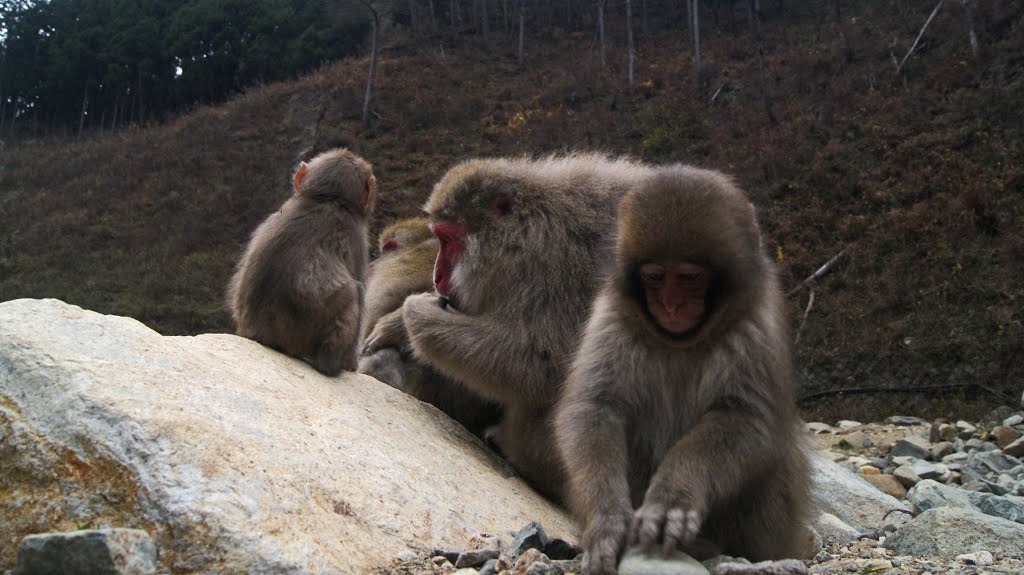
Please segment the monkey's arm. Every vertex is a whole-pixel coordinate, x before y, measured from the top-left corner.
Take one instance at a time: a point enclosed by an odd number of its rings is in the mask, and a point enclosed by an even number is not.
[[[716,503],[735,496],[751,478],[756,476],[769,465],[773,451],[772,442],[779,432],[775,417],[770,411],[771,400],[750,388],[744,395],[730,395],[722,397],[699,419],[696,425],[671,447],[658,467],[650,483],[642,505],[634,515],[631,539],[647,551],[660,541],[664,552],[668,553],[678,545],[693,542],[710,508]],[[769,386],[764,384],[757,387],[763,391]],[[734,434],[730,430],[742,430]]]
[[[444,304],[445,300],[434,293],[408,296],[403,306],[403,318],[415,354],[442,371],[469,386],[486,398],[506,405],[523,403],[540,407],[550,406],[553,400],[558,374],[551,351],[542,348],[527,330],[497,320],[490,316],[471,316],[457,312]]]
[[[583,572],[589,574],[614,574],[629,528],[632,512],[628,480],[628,462],[624,419],[612,403],[595,395],[594,390],[603,386],[588,373],[582,373],[579,379],[575,371],[566,384],[566,393],[558,408],[556,418],[556,439],[570,479],[570,497],[574,510],[583,522],[584,529],[581,543],[584,551]]]
[[[409,346],[409,341],[403,319],[402,308],[400,307],[380,317],[369,334],[364,339],[361,355],[370,355],[384,348],[393,348],[401,352],[406,352]]]

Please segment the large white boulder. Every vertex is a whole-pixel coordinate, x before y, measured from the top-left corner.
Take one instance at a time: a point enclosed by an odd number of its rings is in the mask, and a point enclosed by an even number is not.
[[[370,378],[354,374],[327,379],[303,363],[232,335],[217,334],[167,338],[128,318],[102,315],[54,300],[17,300],[0,303],[0,528],[0,571],[13,567],[17,542],[30,533],[104,527],[133,527],[147,530],[158,544],[160,564],[176,571],[272,573],[365,573],[384,567],[401,552],[464,548],[474,535],[484,532],[505,536],[530,521],[540,521],[551,535],[576,541],[575,525],[566,514],[534,493],[475,438],[435,409]]]

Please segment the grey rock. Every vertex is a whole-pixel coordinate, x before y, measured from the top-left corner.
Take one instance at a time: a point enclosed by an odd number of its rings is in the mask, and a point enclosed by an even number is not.
[[[454,564],[458,569],[469,567],[475,568],[480,567],[490,560],[496,560],[500,554],[500,551],[496,549],[480,549],[476,550],[465,551],[459,554]]]
[[[807,428],[812,434],[816,434],[831,433],[833,430],[833,428],[827,424],[820,422],[810,422],[806,424]]]
[[[977,427],[963,420],[956,421],[956,427],[959,437],[966,440],[973,436],[977,433]]]
[[[552,560],[551,565],[561,570],[562,573],[582,573],[582,560]]]
[[[946,423],[941,423],[938,428],[938,436],[940,441],[953,441],[957,439],[957,428],[953,425]]]
[[[741,557],[738,558],[722,554],[700,562],[710,571],[713,571],[718,565],[726,563],[735,563],[750,564],[750,561]]]
[[[687,554],[677,551],[667,557],[662,556],[658,554],[646,555],[636,548],[628,548],[623,555],[618,567],[618,575],[709,575],[708,569],[695,559]]]
[[[971,455],[967,453],[960,451],[962,452],[955,452],[943,457],[942,462],[948,465],[957,464],[963,464],[969,461]],[[954,447],[955,450],[955,444]]]
[[[524,575],[563,575],[563,571],[559,568],[550,563],[534,562],[525,571]]]
[[[810,458],[813,471],[813,494],[820,511],[832,514],[851,527],[861,530],[882,526],[884,516],[893,509],[904,509],[905,507],[900,501],[889,495],[883,493],[860,477],[836,463],[816,454]],[[896,514],[892,514],[889,518],[901,523],[907,520],[903,517],[895,518]]]
[[[969,499],[969,493],[959,488],[942,484],[932,480],[925,480],[920,482],[908,491],[907,498],[913,505],[915,511],[919,514],[934,508],[947,507],[974,509],[975,507]]]
[[[898,479],[900,483],[909,488],[913,486],[919,482],[922,479],[914,473],[913,466],[910,464],[904,464],[895,469],[892,475]]]
[[[940,463],[935,463],[924,461],[918,461],[911,464],[912,471],[922,480],[931,479],[943,482],[949,478],[950,472],[948,467]]]
[[[1005,495],[1009,492],[1008,489],[994,481],[990,480],[983,471],[973,467],[967,467],[962,470],[963,478],[962,484],[966,490],[969,484],[973,485],[979,483],[984,485],[989,491],[998,495]],[[977,489],[971,488],[971,490],[979,490]]]
[[[944,458],[954,453],[954,447],[952,443],[947,441],[942,441],[933,444],[930,448],[930,459],[934,461],[943,461]]]
[[[519,530],[514,536],[513,540],[506,549],[505,552],[513,558],[518,557],[528,550],[533,549],[543,552],[548,541],[548,538],[542,526],[536,522],[531,522]]]
[[[1000,405],[992,410],[985,416],[983,421],[987,427],[991,427],[1000,423],[1007,418],[1015,414],[1015,410],[1007,405]]]
[[[1002,450],[1004,454],[1018,458],[1024,457],[1024,437],[1021,437],[1006,446]]]
[[[12,575],[149,575],[156,572],[156,546],[147,532],[135,529],[104,529],[57,533],[49,533],[26,536],[19,544],[17,550],[17,560]]]
[[[971,464],[982,466],[994,472],[998,473],[1010,470],[1022,464],[1018,458],[1006,454],[993,451],[985,451],[987,452],[976,453],[970,461]]]
[[[479,570],[479,575],[496,575],[498,572],[497,567],[498,563],[498,559],[488,560]]]
[[[808,573],[808,569],[802,561],[794,559],[788,559],[777,561],[765,561],[753,564],[733,563],[724,563],[719,565],[712,571],[712,575],[804,575]]]
[[[1003,420],[1002,424],[1010,427],[1019,425],[1024,423],[1024,414],[1018,413],[1007,418]]]
[[[967,492],[967,499],[979,510],[986,514],[998,517],[1019,523],[1024,524],[1024,504],[1010,499],[1007,497],[998,496],[990,493],[985,493]]]
[[[1024,526],[1001,518],[986,515],[977,510],[948,507],[940,507],[926,511],[901,527],[885,541],[885,546],[900,555],[955,557],[962,554],[985,550],[1004,553],[1009,556],[1020,557],[1024,552]]]
[[[435,550],[431,553],[431,557],[442,557],[453,564],[456,562],[461,552],[449,551]]]
[[[859,535],[859,531],[850,526],[835,516],[829,513],[821,513],[812,525],[821,537],[823,545],[841,544],[856,540]]]
[[[924,460],[930,456],[929,444],[925,439],[909,434],[906,438],[897,440],[894,444],[890,455],[894,457],[908,456]]]
[[[929,425],[928,421],[919,417],[898,415],[894,415],[885,419],[885,423],[901,426]]]
[[[970,452],[974,451],[978,451],[983,443],[982,439],[975,437],[966,440],[963,444],[963,449]]]

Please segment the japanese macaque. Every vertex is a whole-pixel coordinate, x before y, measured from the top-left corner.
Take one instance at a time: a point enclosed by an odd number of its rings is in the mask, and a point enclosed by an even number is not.
[[[332,376],[343,370],[356,370],[360,323],[363,304],[363,283],[367,259],[367,220],[372,210],[376,189],[376,181],[369,163],[346,149],[339,148],[323,153],[300,165],[293,178],[293,196],[255,230],[229,284],[227,302],[237,327],[237,334],[307,361],[320,372]]]
[[[490,434],[515,469],[540,492],[559,501],[566,483],[554,441],[550,416],[599,281],[600,265],[610,257],[616,206],[628,189],[652,168],[633,161],[594,154],[581,154],[540,159],[480,159],[467,161],[452,168],[435,187],[425,206],[439,245],[432,279],[437,293],[409,296],[403,307],[404,323],[417,356],[504,408],[504,419]]]
[[[555,414],[557,442],[569,476],[571,507],[583,523],[584,573],[613,574],[623,546],[634,543],[647,551],[656,547],[666,553],[678,548],[700,557],[701,549],[745,557],[753,561],[800,556],[806,548],[810,471],[796,410],[787,327],[774,264],[763,254],[754,208],[742,191],[720,173],[681,165],[666,167],[628,193],[619,206],[613,270],[597,295]]]
[[[408,295],[433,291],[433,266],[438,250],[438,242],[424,217],[398,221],[384,229],[379,236],[380,257],[372,263],[366,290],[366,310],[363,332],[364,349],[358,364],[358,370],[439,408],[475,434],[481,435],[488,426],[496,424],[500,418],[500,409],[459,383],[441,374],[413,356],[402,320],[402,304]]]

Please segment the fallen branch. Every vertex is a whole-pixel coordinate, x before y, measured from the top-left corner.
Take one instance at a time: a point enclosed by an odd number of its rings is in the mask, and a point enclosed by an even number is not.
[[[809,299],[801,322],[796,333],[794,340],[794,346],[798,344],[804,327],[814,303],[815,297],[815,293],[813,289],[811,289],[809,295]]]
[[[848,248],[845,248],[820,267],[812,275],[808,277],[786,294],[789,297],[795,294],[811,283],[819,279],[830,271],[835,264],[846,252]]]
[[[897,67],[896,73],[899,74],[904,64],[916,48],[926,29],[941,7],[944,1],[945,0],[939,0],[928,19],[926,21],[910,49],[904,57]]]

